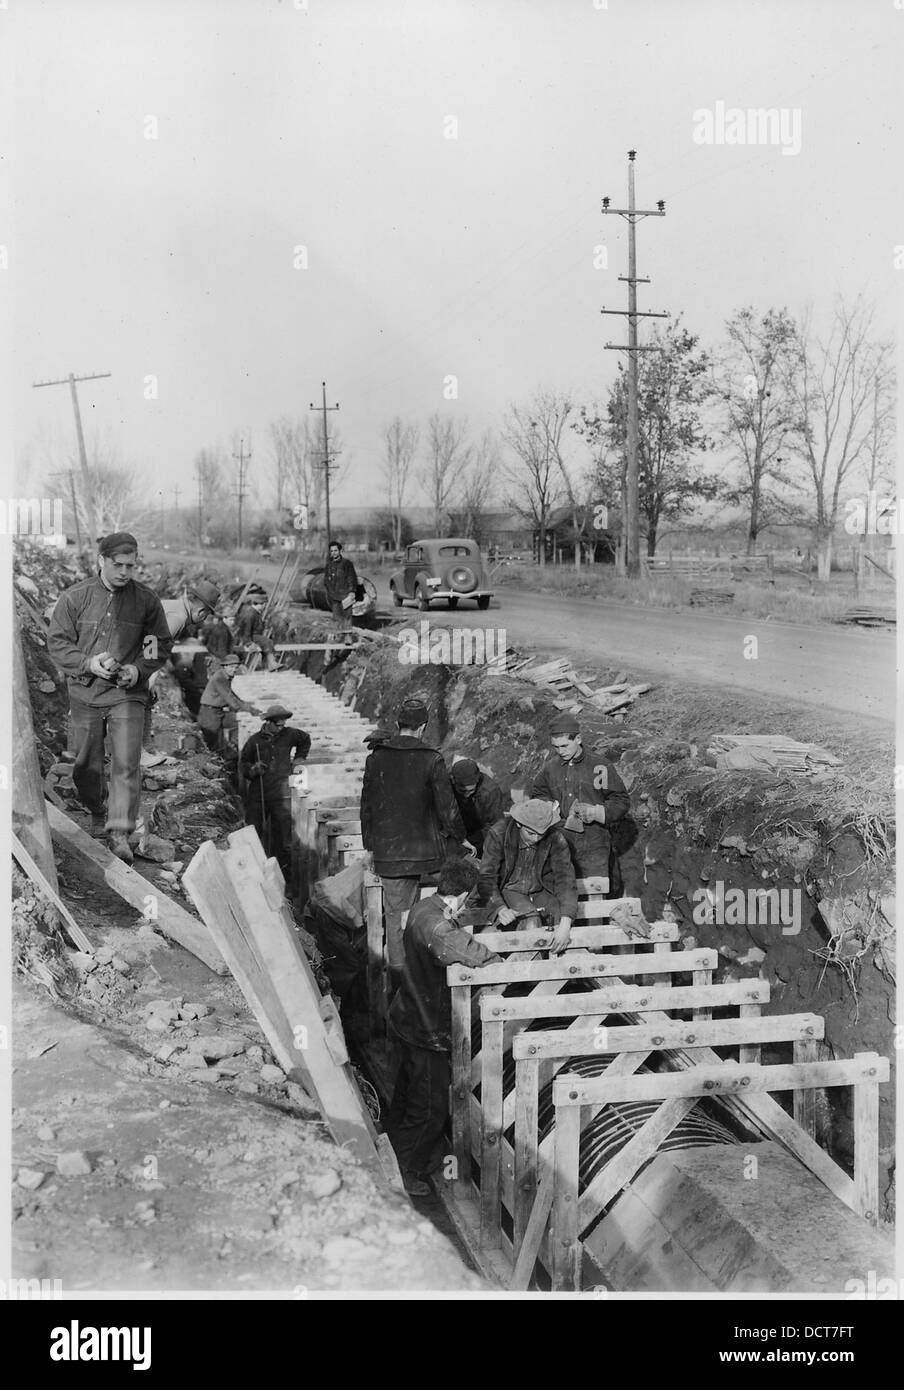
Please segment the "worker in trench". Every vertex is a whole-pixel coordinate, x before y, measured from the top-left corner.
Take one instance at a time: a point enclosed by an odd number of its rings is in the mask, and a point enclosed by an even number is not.
[[[478,858],[483,855],[485,834],[503,815],[505,807],[502,789],[491,775],[482,772],[475,761],[468,758],[460,758],[452,764],[450,775],[457,802],[467,834],[467,841],[473,848]]]
[[[389,1031],[398,1064],[392,1100],[386,1118],[386,1128],[395,1151],[405,1186],[411,1196],[427,1196],[431,1194],[430,1175],[442,1166],[446,1146],[444,1136],[448,1114],[451,1073],[451,1006],[445,968],[454,963],[475,967],[495,963],[501,959],[457,923],[477,879],[477,866],[470,860],[455,857],[439,868],[436,894],[417,901],[410,912],[404,934],[402,979],[389,1011]]]
[[[135,830],[139,812],[141,778],[140,763],[149,677],[165,663],[173,643],[162,604],[152,589],[136,581],[138,542],[132,534],[118,531],[100,539],[98,574],[63,591],[55,605],[47,636],[48,651],[68,678],[70,705],[70,747],[74,754],[73,785],[91,817],[91,833],[96,836],[108,834],[111,851],[128,864],[134,859],[130,838]],[[105,739],[109,740],[111,759],[109,780],[105,768]]]
[[[225,732],[228,727],[227,720],[232,719],[237,711],[245,711],[261,718],[265,715],[260,708],[240,698],[232,689],[232,681],[239,670],[240,662],[237,655],[231,654],[214,663],[214,668],[201,696],[198,717],[198,724],[209,751],[223,753],[225,749]]]
[[[235,638],[237,646],[244,658],[250,662],[251,658],[259,652],[264,656],[266,670],[275,670],[277,663],[273,643],[265,628],[263,615],[266,607],[265,595],[256,593],[251,595],[241,607],[236,618]]]
[[[307,732],[287,724],[293,713],[281,704],[274,704],[263,713],[264,723],[260,731],[250,736],[243,746],[239,761],[244,787],[245,824],[254,825],[267,855],[276,858],[287,882],[291,873],[292,828],[290,775],[299,770],[311,748],[311,737]]]
[[[556,715],[550,723],[551,753],[532,783],[531,796],[558,802],[565,820],[562,829],[578,878],[601,876],[609,879],[609,897],[621,897],[623,884],[619,861],[619,823],[629,815],[630,803],[624,783],[612,763],[585,751],[580,726],[573,715],[563,712]]]
[[[516,803],[505,817],[497,822],[488,833],[479,871],[478,898],[490,908],[501,928],[526,930],[549,926],[554,928],[549,950],[558,954],[567,947],[578,906],[576,877],[568,845],[562,832],[559,805],[553,801],[531,798]]]
[[[220,598],[220,592],[212,582],[201,579],[187,582],[177,599],[160,601],[174,643],[194,634],[201,625],[212,618]],[[199,715],[202,696],[208,680],[207,658],[202,651],[187,662],[177,655],[171,655],[169,666],[181,690],[184,705],[196,719]],[[162,677],[160,671],[153,674],[149,682],[150,697],[146,710],[142,745],[149,750],[152,734],[152,712],[155,701],[155,687]]]
[[[408,697],[396,711],[397,735],[381,734],[368,739],[372,750],[365,763],[360,810],[363,847],[372,852],[374,870],[382,880],[390,993],[398,989],[405,960],[403,945],[403,920],[417,900],[422,879],[436,874],[446,858],[461,854],[466,833],[447,769],[440,753],[424,741],[430,713],[420,697]]]

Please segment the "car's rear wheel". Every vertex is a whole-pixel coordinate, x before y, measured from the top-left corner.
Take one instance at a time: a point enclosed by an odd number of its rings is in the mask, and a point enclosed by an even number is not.
[[[418,608],[423,611],[429,610],[430,600],[426,590],[422,585],[418,584],[415,591],[415,597]]]
[[[449,609],[453,610],[457,608],[459,600],[457,596],[453,596],[449,598],[448,603]]]
[[[464,593],[468,593],[478,587],[478,577],[474,569],[469,565],[458,562],[449,567],[445,575],[445,580],[448,587]]]
[[[393,583],[390,587],[392,597],[394,605],[398,607],[402,606],[403,602],[402,597]]]
[[[487,610],[490,605],[490,595],[482,595],[477,598],[477,602],[479,610]]]

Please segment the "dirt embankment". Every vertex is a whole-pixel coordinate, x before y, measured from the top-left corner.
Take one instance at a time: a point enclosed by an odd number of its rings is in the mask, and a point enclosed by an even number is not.
[[[685,943],[719,949],[719,981],[762,975],[771,985],[770,1013],[815,1012],[826,1018],[822,1057],[841,1058],[872,1049],[894,1060],[894,873],[891,855],[893,799],[872,790],[893,756],[874,729],[866,734],[840,719],[831,721],[716,692],[709,698],[669,682],[642,697],[621,721],[586,708],[581,716],[587,748],[616,764],[630,792],[636,837],[621,859],[627,894],[639,896],[649,921],[674,912]],[[324,683],[388,728],[402,693],[423,692],[432,713],[428,736],[445,754],[471,755],[508,790],[528,788],[534,772],[549,751],[548,726],[555,707],[550,696],[516,677],[492,675],[480,667],[402,666],[393,643],[369,644],[325,673]],[[766,733],[818,742],[843,760],[838,778],[818,785],[798,777],[718,770],[705,757],[710,738],[717,733]],[[842,1164],[852,1165],[850,1092],[833,1088],[819,1116],[819,1138]],[[893,1085],[887,1086],[880,1100],[880,1188],[887,1218],[893,1214],[894,1138]],[[319,654],[310,654],[308,672],[319,677],[325,664]]]

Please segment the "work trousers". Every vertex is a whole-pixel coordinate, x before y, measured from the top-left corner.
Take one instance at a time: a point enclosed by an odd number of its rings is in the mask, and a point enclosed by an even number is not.
[[[127,835],[134,829],[138,818],[141,778],[140,763],[145,709],[145,701],[128,700],[105,706],[94,706],[72,700],[70,711],[70,737],[75,760],[72,776],[74,785],[83,804],[94,816],[107,815],[106,830]],[[105,737],[109,737],[111,756],[109,787],[105,771]]]
[[[528,894],[513,889],[503,888],[502,896],[506,905],[523,916],[534,914],[538,917],[543,925],[557,924],[561,915],[558,900],[544,888]],[[516,929],[521,923],[513,923],[511,929]]]
[[[402,1172],[425,1177],[441,1164],[447,1147],[444,1132],[449,1112],[450,1062],[448,1054],[411,1045],[393,1033],[392,1038],[400,1058],[392,1099],[386,1118],[386,1127]]]
[[[402,917],[418,902],[420,877],[388,877],[381,874],[388,964],[390,971],[402,971],[405,963]]]
[[[351,605],[347,608],[343,608],[341,601],[336,601],[331,603],[331,610],[333,618],[341,629],[351,629],[353,622]]]
[[[245,796],[245,822],[256,829],[267,856],[276,858],[288,883],[291,872],[292,824],[290,796],[264,796],[263,803],[259,778],[250,779]]]

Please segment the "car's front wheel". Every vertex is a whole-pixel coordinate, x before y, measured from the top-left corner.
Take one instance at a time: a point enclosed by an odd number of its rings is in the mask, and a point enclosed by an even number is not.
[[[477,598],[478,609],[486,611],[490,605],[490,595],[482,595]]]
[[[392,597],[394,605],[398,607],[402,606],[403,602],[402,597],[399,593],[395,585],[393,583],[390,587]]]
[[[425,611],[429,609],[430,604],[430,600],[426,590],[422,585],[418,584],[415,591],[415,595],[417,606],[420,610]]]

